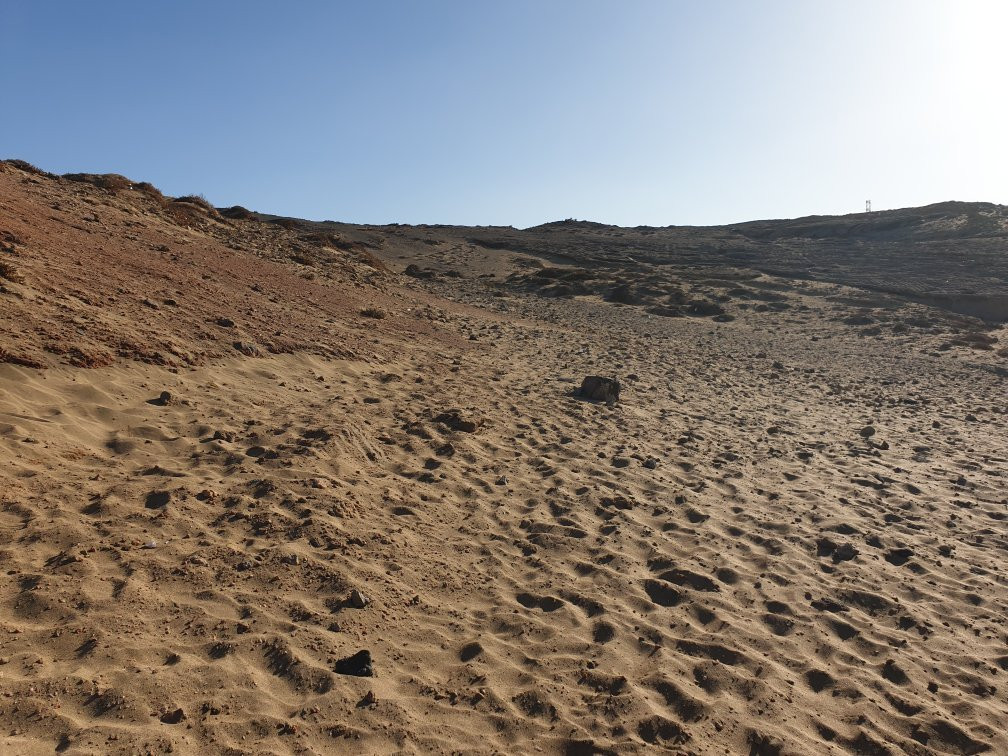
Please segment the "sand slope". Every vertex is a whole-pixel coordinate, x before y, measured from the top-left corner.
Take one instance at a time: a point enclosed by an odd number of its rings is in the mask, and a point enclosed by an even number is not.
[[[67,263],[30,192],[60,193],[66,186],[9,172],[1,229],[18,236],[24,281],[5,284],[3,349],[45,361],[49,369],[0,364],[0,751],[13,753],[204,752],[239,753],[543,753],[959,754],[1008,752],[1008,586],[1004,357],[971,346],[961,323],[917,305],[873,312],[876,322],[910,324],[864,332],[864,294],[830,284],[786,285],[787,310],[738,313],[730,323],[698,317],[667,318],[585,297],[546,299],[522,289],[487,288],[478,278],[419,282],[392,276],[354,280],[355,262],[318,274],[309,302],[298,287],[305,265],[232,249],[231,277],[270,290],[264,305],[224,311],[220,291],[243,301],[218,267],[219,231],[189,229],[198,276],[178,322],[151,309],[151,330],[117,305],[58,307]],[[166,366],[119,355],[96,368],[75,367],[45,349],[44,329],[95,352],[114,343],[116,321],[126,334],[164,333],[190,358]],[[128,255],[131,242],[113,227],[104,248],[140,264],[112,268],[117,287],[142,293],[161,261]],[[584,374],[619,374],[624,392],[612,407],[571,396]],[[247,356],[212,329],[223,314],[261,344],[269,337],[290,348]],[[106,277],[81,276],[76,288],[94,302]],[[385,311],[383,320],[358,314],[368,303]],[[201,332],[218,335],[196,350]],[[359,662],[369,651],[372,675]]]

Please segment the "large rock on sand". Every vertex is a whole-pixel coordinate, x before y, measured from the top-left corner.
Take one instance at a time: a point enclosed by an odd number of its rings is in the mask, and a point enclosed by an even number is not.
[[[620,391],[620,384],[617,379],[597,376],[587,376],[583,380],[577,395],[582,398],[594,401],[600,401],[611,403],[618,400]]]

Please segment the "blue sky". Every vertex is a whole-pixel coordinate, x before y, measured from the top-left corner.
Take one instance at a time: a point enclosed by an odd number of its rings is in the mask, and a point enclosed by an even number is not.
[[[23,158],[53,172],[115,172],[153,183],[168,194],[202,193],[217,205],[241,204],[265,212],[356,222],[500,224],[523,227],[568,216],[626,225],[702,224],[858,211],[870,197],[876,209],[956,199],[1008,203],[1007,4],[998,0],[677,1],[673,0],[369,0],[365,2],[61,2],[5,0],[0,5],[1,156]]]

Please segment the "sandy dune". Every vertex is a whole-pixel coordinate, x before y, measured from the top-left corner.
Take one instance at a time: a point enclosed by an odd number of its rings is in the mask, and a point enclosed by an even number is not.
[[[372,251],[398,270],[410,245],[303,241],[297,229],[206,214],[179,224],[159,202],[0,165],[0,236],[8,235],[0,339],[0,751],[7,753],[422,753],[947,754],[1008,753],[1008,500],[1004,328],[838,284],[753,275],[744,286],[779,298],[721,302],[733,318],[663,317],[590,294],[547,298],[529,282],[528,253],[480,258],[450,240],[418,245],[415,261],[463,273],[423,279],[383,272]],[[620,377],[621,400],[610,406],[579,400],[572,391],[590,373]],[[739,283],[713,284],[706,275],[681,286],[712,301]]]

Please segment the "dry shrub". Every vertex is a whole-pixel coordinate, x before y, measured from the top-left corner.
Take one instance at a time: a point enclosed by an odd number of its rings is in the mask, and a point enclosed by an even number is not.
[[[117,193],[124,190],[133,188],[133,182],[124,176],[117,174],[104,174],[98,177],[97,186],[111,193]]]
[[[196,205],[208,211],[215,210],[214,206],[202,195],[197,195],[186,195],[175,198],[174,202],[179,202]]]
[[[175,223],[181,226],[197,226],[201,225],[205,222],[206,218],[205,212],[196,206],[188,203],[175,201],[169,201],[164,210],[166,216]]]
[[[217,209],[202,195],[185,195],[175,199],[174,202],[191,205],[199,208],[207,215],[211,217],[220,217]]]
[[[359,262],[382,273],[389,273],[390,271],[385,263],[373,253],[368,250],[363,250],[355,257]]]
[[[980,332],[974,332],[972,333],[962,334],[956,337],[953,341],[954,344],[981,350],[993,350],[994,346],[998,340],[996,336]]]
[[[375,319],[383,319],[386,317],[386,313],[382,310],[377,308],[365,308],[360,311],[360,314],[363,316]]]
[[[139,182],[134,185],[134,189],[146,195],[160,204],[164,205],[167,201],[164,195],[152,184],[148,182]]]
[[[348,240],[335,233],[320,231],[302,235],[299,240],[313,245],[333,248],[348,252],[359,252],[361,257],[360,261],[375,268],[377,263],[379,270],[386,270],[383,263],[368,252],[370,246],[367,242]]]
[[[244,207],[239,205],[236,205],[231,207],[225,208],[219,210],[220,215],[226,218],[239,220],[254,219],[256,214]]]
[[[339,235],[333,233],[321,232],[314,232],[308,234],[300,235],[300,240],[306,243],[318,246],[325,246],[337,248],[345,248],[342,246],[346,244]]]
[[[99,174],[77,173],[63,174],[63,178],[73,182],[90,184],[113,194],[117,193],[124,190],[133,188],[133,182],[126,177],[119,174]]]
[[[42,170],[24,160],[16,159],[11,159],[4,162],[26,173],[53,178],[56,175]]]

